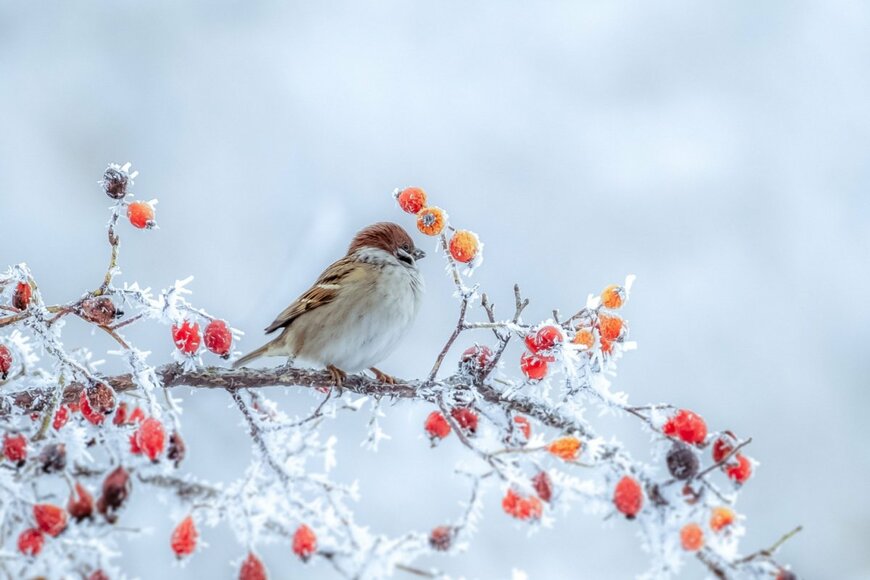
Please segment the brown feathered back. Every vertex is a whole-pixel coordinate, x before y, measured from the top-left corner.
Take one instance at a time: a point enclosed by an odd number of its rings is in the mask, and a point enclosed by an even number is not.
[[[390,222],[379,222],[364,228],[357,233],[350,245],[348,251],[348,256],[359,249],[365,247],[372,247],[381,249],[390,253],[395,253],[396,249],[405,245],[412,250],[415,246],[413,241],[407,232],[400,225]]]

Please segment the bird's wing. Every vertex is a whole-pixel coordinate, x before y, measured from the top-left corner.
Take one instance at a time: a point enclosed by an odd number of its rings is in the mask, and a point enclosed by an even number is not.
[[[342,286],[359,268],[359,264],[346,257],[330,265],[320,276],[311,288],[304,293],[282,312],[278,316],[264,331],[268,334],[288,326],[300,315],[332,302],[337,296]]]

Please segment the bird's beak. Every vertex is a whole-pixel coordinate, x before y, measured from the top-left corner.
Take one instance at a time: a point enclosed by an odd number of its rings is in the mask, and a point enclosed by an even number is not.
[[[415,260],[419,260],[420,259],[425,258],[426,254],[424,251],[418,248],[415,248],[412,253],[412,255]]]

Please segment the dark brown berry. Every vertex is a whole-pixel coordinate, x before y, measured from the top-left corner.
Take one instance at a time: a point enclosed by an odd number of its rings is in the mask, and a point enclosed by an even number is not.
[[[110,166],[104,173],[101,183],[107,195],[113,199],[121,199],[126,195],[128,183],[128,174],[125,172]]]
[[[39,461],[43,472],[48,474],[63,471],[66,466],[66,451],[64,443],[53,443],[45,446],[39,454]]]
[[[434,550],[441,551],[446,551],[450,549],[455,533],[454,529],[448,526],[439,526],[430,531],[429,541],[430,545]]]
[[[124,467],[120,466],[107,476],[103,483],[102,490],[102,494],[97,503],[97,507],[100,513],[104,515],[106,519],[109,523],[114,523],[117,519],[116,511],[120,509],[124,502],[131,492],[131,483],[129,474]]]
[[[96,382],[86,390],[88,403],[93,411],[105,415],[111,414],[115,407],[115,397],[113,389],[105,383],[101,382]]]
[[[81,316],[85,319],[93,323],[103,326],[107,326],[118,316],[118,312],[112,300],[107,297],[86,298],[81,304],[80,308]]]
[[[169,460],[174,462],[174,466],[177,468],[183,460],[185,456],[186,448],[184,441],[178,432],[174,431],[170,436],[169,440],[169,444],[167,452],[167,457]]]
[[[693,477],[697,474],[699,466],[699,461],[697,456],[687,445],[680,443],[675,443],[668,453],[666,458],[668,469],[671,474],[675,479],[682,480],[686,480]]]
[[[539,498],[544,501],[549,503],[552,498],[552,482],[547,472],[541,471],[532,478],[533,486]]]
[[[94,501],[92,496],[84,486],[76,481],[74,490],[71,494],[67,506],[67,510],[74,519],[79,522],[87,519],[91,519],[93,515],[94,505]]]

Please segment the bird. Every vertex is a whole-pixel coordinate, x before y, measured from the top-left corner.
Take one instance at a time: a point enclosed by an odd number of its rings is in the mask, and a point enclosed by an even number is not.
[[[328,266],[310,288],[289,305],[265,330],[266,334],[282,331],[277,337],[235,361],[232,368],[239,368],[261,357],[280,356],[287,357],[287,365],[292,366],[299,360],[323,367],[329,372],[336,387],[341,388],[348,374],[368,369],[383,383],[394,384],[396,379],[374,367],[390,354],[406,334],[418,314],[424,290],[424,280],[416,262],[426,255],[400,225],[389,222],[379,222],[361,229],[353,238],[345,256]]]

